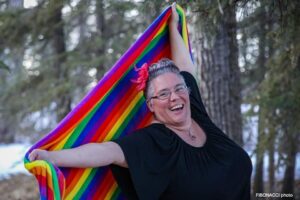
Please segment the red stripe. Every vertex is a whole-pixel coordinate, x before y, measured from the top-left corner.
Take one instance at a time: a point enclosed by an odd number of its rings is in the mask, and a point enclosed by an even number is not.
[[[91,109],[104,94],[111,88],[114,83],[118,81],[127,70],[129,66],[133,64],[136,59],[140,54],[145,47],[149,44],[157,32],[160,28],[167,20],[170,14],[166,14],[159,24],[153,31],[147,39],[127,58],[126,59],[124,64],[120,66],[120,68],[111,76],[109,81],[105,82],[103,82],[103,84],[99,89],[87,102],[80,107],[76,113],[73,113],[73,116],[66,122],[65,123],[63,127],[56,132],[55,136],[53,136],[52,140],[55,140],[61,133],[65,132],[70,129],[73,125],[78,123],[82,118],[87,111],[91,110]]]
[[[128,90],[127,94],[122,97],[117,105],[111,110],[109,114],[103,122],[97,129],[91,140],[92,141],[102,142],[105,138],[109,132],[119,119],[136,95],[137,92],[134,85],[132,85]]]
[[[99,185],[97,190],[95,194],[94,195],[95,198],[98,199],[104,199],[115,182],[114,178],[111,172],[111,170],[108,170],[108,171],[105,176],[103,180],[106,180],[101,182],[101,185]]]
[[[85,170],[86,169],[76,168],[70,168],[70,170],[67,178],[66,179],[66,194],[69,194],[73,189],[78,182],[79,180],[82,176]]]
[[[47,189],[43,192],[47,192],[44,194],[47,198],[48,199],[54,199],[54,196],[53,191],[49,186],[48,188],[47,179],[50,178],[50,179],[52,178],[48,176],[46,177],[42,175],[35,175],[39,183],[40,188],[41,189],[39,190],[44,189],[42,190]]]

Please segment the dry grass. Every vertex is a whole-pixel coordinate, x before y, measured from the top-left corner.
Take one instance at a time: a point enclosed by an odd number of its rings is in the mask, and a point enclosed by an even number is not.
[[[38,185],[34,177],[35,176],[30,176],[22,174],[18,174],[18,175],[11,176],[10,178],[3,180],[0,181],[0,199],[7,200],[37,200],[41,197],[39,197]],[[290,200],[294,199],[298,199],[300,200],[300,180],[296,181],[295,189],[294,198],[289,198]],[[279,192],[280,190],[281,189],[276,190]],[[255,199],[257,198],[252,198]]]
[[[17,174],[19,175],[14,175],[9,178],[2,180],[0,180],[0,195],[1,193],[0,199],[7,200],[38,200],[39,196],[38,185],[34,177],[22,174]]]

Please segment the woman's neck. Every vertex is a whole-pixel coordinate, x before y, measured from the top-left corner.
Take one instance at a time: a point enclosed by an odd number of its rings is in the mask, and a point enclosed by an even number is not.
[[[152,119],[154,120],[150,123],[159,123],[163,124],[169,128],[174,130],[181,131],[179,132],[183,131],[186,132],[184,131],[189,131],[191,129],[192,123],[192,118],[188,118],[186,121],[181,124],[177,124],[165,123],[160,121],[156,119]]]

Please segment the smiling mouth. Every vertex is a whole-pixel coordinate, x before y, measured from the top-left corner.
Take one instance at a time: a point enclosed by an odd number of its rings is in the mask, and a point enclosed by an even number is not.
[[[183,104],[178,104],[180,105],[176,105],[170,108],[171,111],[176,111],[181,110],[185,107],[184,106]]]

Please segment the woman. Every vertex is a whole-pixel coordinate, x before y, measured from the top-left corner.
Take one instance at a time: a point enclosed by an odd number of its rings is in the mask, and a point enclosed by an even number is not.
[[[96,167],[110,165],[114,175],[119,185],[128,199],[223,199],[237,200],[250,199],[250,179],[252,167],[250,159],[246,152],[226,136],[210,119],[205,109],[194,77],[195,69],[189,54],[177,29],[178,15],[173,3],[171,18],[169,22],[172,58],[174,62],[164,59],[149,67],[145,64],[139,71],[140,76],[138,80],[139,88],[143,89],[148,107],[154,116],[153,122],[148,126],[137,131],[129,136],[113,141],[97,144],[88,144],[72,149],[51,152],[35,149],[29,156],[31,161],[39,159],[47,160],[61,167]]]

